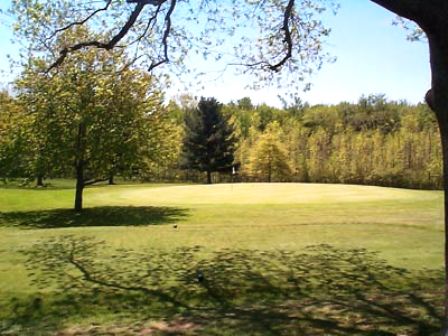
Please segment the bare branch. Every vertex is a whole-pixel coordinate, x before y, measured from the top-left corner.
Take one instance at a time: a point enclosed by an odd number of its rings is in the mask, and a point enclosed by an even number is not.
[[[154,2],[140,1],[136,6],[129,18],[118,33],[108,42],[106,43],[98,41],[93,41],[81,42],[65,48],[60,51],[60,55],[52,65],[48,68],[47,72],[61,65],[69,54],[81,49],[92,47],[109,50],[115,47],[126,35],[135,23],[144,8],[146,4]],[[159,0],[164,1],[166,0]]]
[[[110,178],[103,177],[105,178],[100,178],[88,180],[85,180],[83,183],[84,186],[87,186],[92,185],[98,183],[107,181]]]
[[[157,8],[153,16],[149,19],[147,24],[145,28],[141,34],[133,41],[128,45],[133,45],[133,44],[142,40],[147,34],[147,33],[151,27],[151,24],[152,26],[153,22],[156,22],[156,19],[160,12],[163,2],[161,2],[157,7]]]
[[[127,0],[127,3],[132,3],[145,4],[143,5],[149,4],[158,6],[165,2],[167,0]]]
[[[160,60],[156,62],[151,63],[150,67],[148,69],[149,73],[150,72],[155,68],[161,65],[161,64],[169,62],[168,51],[168,39],[171,29],[172,22],[171,20],[171,16],[176,6],[177,2],[177,0],[171,0],[171,4],[169,9],[165,17],[166,27],[163,36],[162,40],[162,44],[164,49],[164,57]]]
[[[114,36],[109,42],[106,49],[112,49],[129,31],[137,20],[143,9],[146,4],[144,3],[138,3],[128,20],[124,25],[117,35]]]
[[[112,2],[112,0],[107,0],[107,2],[105,6],[96,10],[89,15],[87,17],[80,21],[75,21],[64,27],[56,30],[47,38],[47,40],[51,39],[56,36],[56,35],[69,29],[75,26],[82,25],[83,25],[100,12],[105,11],[107,11],[110,6]]]
[[[295,0],[289,0],[289,1],[284,13],[283,24],[281,30],[283,30],[285,35],[284,41],[287,45],[287,51],[283,58],[279,62],[275,64],[269,65],[268,68],[273,71],[279,71],[282,66],[292,57],[292,53],[293,45],[289,23],[292,16],[293,7],[294,7]]]
[[[295,6],[295,0],[289,0],[287,5],[283,13],[283,21],[280,30],[284,32],[284,36],[283,41],[286,45],[286,52],[281,59],[281,60],[274,64],[272,64],[267,60],[262,60],[257,62],[249,63],[232,63],[228,65],[236,66],[244,66],[250,68],[256,67],[260,67],[266,69],[270,71],[278,72],[281,68],[292,56],[293,45],[292,36],[290,28],[290,22],[292,18],[293,14],[294,4]],[[279,54],[274,57],[274,59],[281,56],[284,52],[282,50]]]

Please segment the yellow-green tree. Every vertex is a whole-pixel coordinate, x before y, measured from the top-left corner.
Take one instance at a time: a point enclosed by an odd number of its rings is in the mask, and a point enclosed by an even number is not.
[[[149,138],[153,136],[151,125],[159,111],[162,97],[154,88],[154,80],[147,72],[128,68],[126,58],[120,51],[98,52],[91,50],[76,53],[60,67],[58,72],[46,73],[42,70],[48,65],[40,61],[30,61],[30,66],[17,83],[19,98],[27,112],[32,118],[28,132],[28,140],[32,145],[32,161],[39,174],[49,173],[49,167],[62,167],[74,175],[76,180],[75,203],[75,210],[81,211],[83,206],[83,190],[87,186],[100,181],[106,181],[118,173],[125,173],[143,165],[143,159],[147,157],[152,149],[148,147],[154,142]],[[76,36],[89,34],[87,30],[81,28],[68,32],[64,37],[69,41]],[[60,43],[68,43],[62,39]]]
[[[30,119],[24,112],[24,111],[17,102],[17,100],[5,91],[1,91],[0,94],[0,177],[4,179],[8,178],[23,177],[28,174],[29,168],[27,162],[17,159],[20,155],[28,150],[29,144],[27,140],[27,128]]]
[[[281,131],[279,123],[275,121],[269,124],[268,124],[265,130],[259,137],[257,142],[251,152],[249,169],[254,176],[260,177],[268,182],[285,180],[291,176],[291,169],[288,160],[287,150],[282,143],[280,135]]]

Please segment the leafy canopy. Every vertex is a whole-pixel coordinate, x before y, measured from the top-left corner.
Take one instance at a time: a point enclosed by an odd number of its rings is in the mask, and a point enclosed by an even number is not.
[[[155,0],[139,1],[110,0],[102,1],[83,0],[77,1],[13,0],[10,13],[16,17],[14,28],[18,38],[27,42],[27,47],[35,53],[39,53],[51,64],[50,69],[57,67],[79,50],[95,48],[110,50],[117,47],[126,49],[134,63],[152,70],[166,63],[171,65],[169,70],[177,75],[194,73],[198,76],[204,69],[186,69],[183,60],[201,55],[205,59],[212,58],[220,63],[223,72],[231,67],[254,78],[253,86],[257,87],[262,83],[283,83],[288,77],[288,85],[302,86],[302,82],[326,61],[332,59],[323,50],[323,44],[330,31],[323,24],[320,18],[327,9],[337,10],[333,0],[249,0],[241,1],[233,0],[217,1]],[[66,32],[75,30],[80,26],[86,26],[95,33],[93,38],[79,38],[61,46],[60,39]]]

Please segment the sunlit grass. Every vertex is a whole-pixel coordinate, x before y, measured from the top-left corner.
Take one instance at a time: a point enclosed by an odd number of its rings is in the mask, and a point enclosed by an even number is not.
[[[302,253],[310,246],[326,244],[342,250],[363,249],[378,256],[392,266],[414,271],[425,269],[441,270],[443,262],[442,192],[343,185],[303,184],[226,184],[206,186],[202,185],[124,185],[91,187],[85,190],[85,213],[78,215],[71,211],[74,193],[66,180],[43,189],[0,188],[0,281],[2,285],[0,303],[12,310],[11,299],[32,297],[40,291],[32,284],[24,265],[25,257],[21,251],[32,249],[36,243],[50,239],[63,239],[67,235],[82,242],[87,237],[104,242],[101,248],[105,262],[110,262],[106,256],[122,248],[139,253],[147,253],[148,249],[169,253],[179,248],[198,249],[194,256],[203,261],[225,251],[253,251]],[[79,314],[62,321],[79,321]],[[109,313],[94,318],[110,320]]]

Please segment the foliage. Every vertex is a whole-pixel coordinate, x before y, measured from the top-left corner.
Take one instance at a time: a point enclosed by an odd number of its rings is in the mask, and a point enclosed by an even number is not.
[[[223,105],[220,111],[232,124],[235,141],[234,161],[239,164],[239,180],[260,180],[260,176],[251,168],[260,146],[259,142],[270,126],[276,125],[276,141],[288,166],[280,180],[291,181],[349,183],[418,188],[440,188],[442,181],[442,165],[439,133],[434,114],[424,104],[412,105],[405,102],[388,101],[383,95],[362,96],[356,104],[346,102],[331,106],[301,104],[295,108],[280,109],[265,105],[255,106],[247,99]],[[138,97],[127,103],[133,92],[143,93],[144,82],[149,85],[145,75],[134,70],[130,70],[113,81],[110,101],[104,115],[106,124],[115,123],[114,129],[129,129],[125,133],[134,135],[127,142],[121,140],[123,135],[115,134],[108,148],[109,154],[105,151],[98,151],[105,158],[100,168],[105,168],[98,177],[107,178],[109,173],[152,181],[200,181],[201,177],[194,169],[180,170],[186,116],[192,114],[194,98],[185,96],[177,102],[171,101],[167,107],[160,106],[161,94],[157,92],[145,106],[131,111],[130,106],[138,103]],[[37,93],[47,85],[47,92],[55,92],[56,80],[51,81],[30,72],[19,83],[28,83],[29,89],[17,99],[9,96],[3,108],[2,165],[2,177],[34,178],[38,173],[37,167],[43,167],[46,176],[68,177],[73,176],[72,159],[63,159],[69,153],[63,148],[72,148],[73,140],[67,143],[66,129],[57,126],[71,123],[70,114],[60,113],[61,105],[52,101],[48,95],[44,99]],[[221,181],[231,181],[225,174],[219,177]],[[38,157],[35,153],[39,147],[44,149]],[[149,110],[143,119],[137,114]],[[140,120],[137,124],[131,120],[135,117]],[[127,112],[123,114],[118,111],[121,107]],[[135,81],[140,81],[140,90]]]
[[[9,177],[23,177],[28,175],[28,168],[27,163],[19,159],[25,152],[29,150],[29,144],[27,140],[27,127],[29,123],[29,118],[25,115],[23,110],[15,100],[8,92],[2,91],[0,94],[0,178],[5,179]]]
[[[213,98],[201,98],[196,109],[191,110],[185,114],[185,132],[182,150],[182,167],[207,172],[207,182],[211,184],[211,172],[230,172],[234,164],[235,138],[233,126],[228,117],[221,112],[221,105]]]
[[[406,102],[388,101],[384,95],[374,95],[362,96],[357,103],[344,102],[336,105],[313,105],[298,102],[297,107],[276,108],[265,105],[253,106],[249,101],[231,102],[223,106],[223,112],[234,120],[235,129],[238,139],[235,156],[240,168],[237,179],[241,181],[261,180],[253,169],[251,163],[256,161],[261,139],[270,125],[276,125],[276,141],[286,152],[282,161],[286,162],[290,169],[285,169],[281,181],[348,183],[417,188],[442,188],[442,167],[440,137],[434,113],[424,104],[411,105]],[[183,124],[181,116],[189,110],[177,105],[176,120],[179,125]],[[189,170],[188,174],[179,174],[177,180],[195,181],[193,172]],[[224,175],[220,176],[221,181],[231,181]]]
[[[241,135],[237,153],[241,168],[241,179],[250,179],[255,174],[250,162],[257,159],[260,145],[257,140],[263,138],[262,118],[276,124],[279,129],[277,140],[286,151],[283,161],[288,163],[291,169],[283,175],[283,180],[295,181],[369,184],[389,186],[420,188],[440,188],[442,180],[440,138],[434,114],[423,104],[412,106],[404,102],[389,102],[382,95],[362,97],[357,104],[342,103],[334,106],[303,106],[299,113],[290,114],[288,110],[268,109],[264,106],[255,107],[251,110],[241,109],[230,103],[225,109],[235,115],[237,130]]]
[[[203,1],[199,2],[183,1],[133,1],[111,0],[97,3],[89,0],[75,1],[62,0],[52,4],[42,0],[14,0],[10,12],[16,19],[14,28],[19,40],[26,40],[26,47],[34,53],[40,53],[52,66],[57,66],[81,49],[94,48],[109,50],[117,46],[124,47],[133,52],[132,62],[151,70],[166,63],[171,64],[170,71],[180,76],[184,73],[201,74],[202,69],[186,69],[183,60],[199,55],[205,60],[212,58],[225,70],[230,63],[240,73],[245,73],[253,77],[255,87],[269,83],[281,84],[286,80],[297,89],[309,87],[304,81],[325,62],[332,59],[323,49],[324,42],[330,31],[321,21],[322,13],[328,10],[336,11],[337,7],[332,0],[309,1],[305,0],[284,2],[276,0],[262,1]],[[63,45],[57,43],[62,35],[84,25],[93,30],[96,36],[92,39],[81,36]],[[214,48],[224,46],[227,52]],[[279,72],[285,67],[288,72]]]
[[[153,159],[163,156],[160,149],[152,146],[161,135],[158,129],[162,127],[163,121],[161,103],[162,97],[156,88],[154,79],[145,72],[131,69],[126,66],[126,57],[120,52],[105,52],[97,53],[92,50],[87,52],[80,52],[56,71],[50,74],[43,72],[48,64],[34,58],[17,83],[18,101],[26,112],[30,119],[27,135],[27,142],[31,145],[24,157],[28,160],[33,176],[76,176],[77,182],[76,206],[79,210],[82,205],[82,189],[87,185],[119,175],[131,176],[136,167],[142,169]],[[79,28],[75,35],[89,35],[85,30]],[[75,37],[67,34],[65,38],[69,40]]]
[[[267,126],[266,130],[262,133],[256,141],[256,143],[251,153],[250,164],[249,169],[253,175],[261,177],[265,181],[270,182],[275,181],[279,181],[291,175],[291,170],[289,166],[286,149],[280,141],[280,127],[278,122],[273,122]]]

